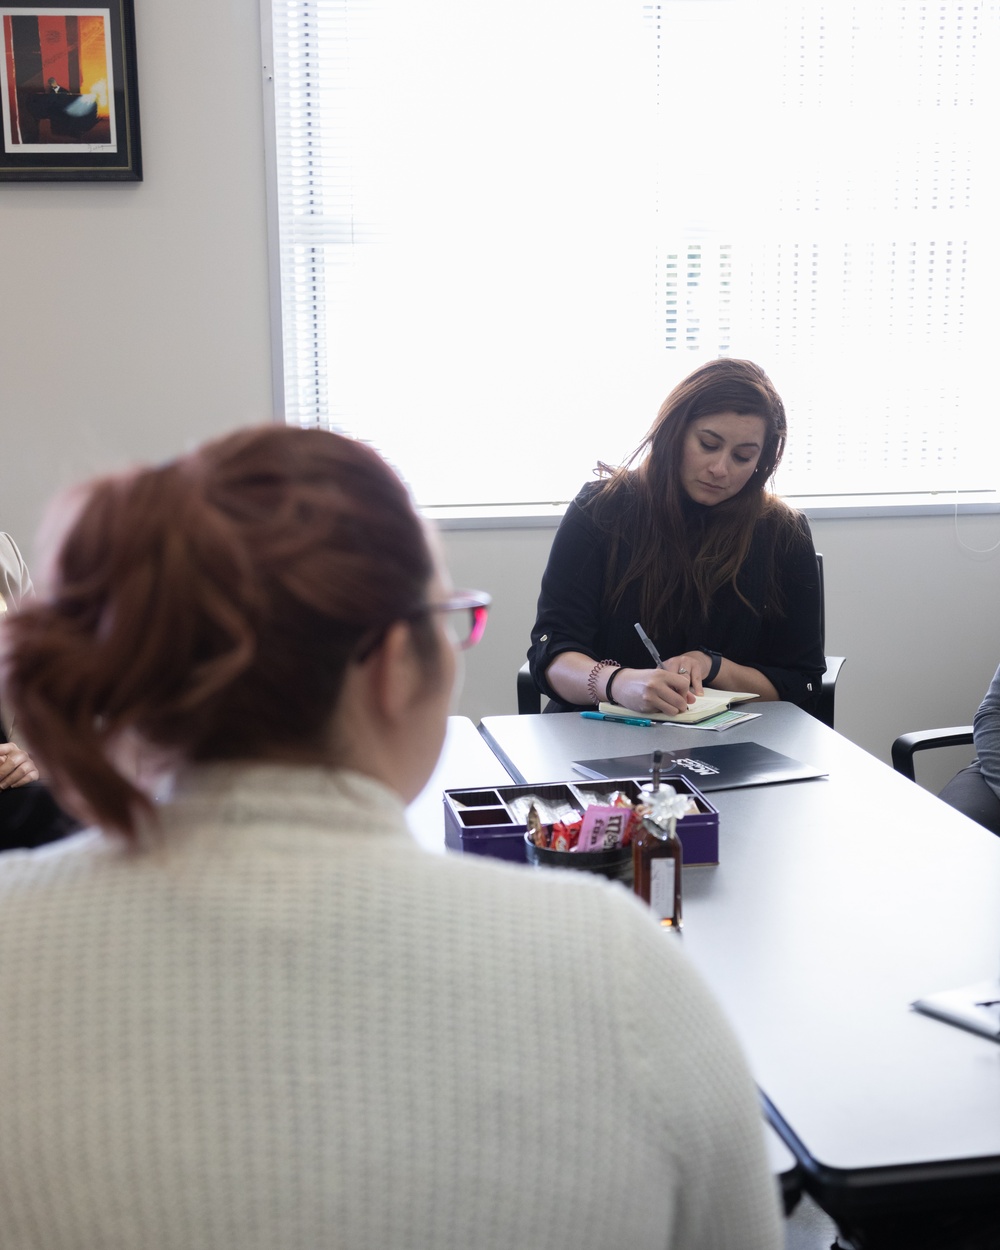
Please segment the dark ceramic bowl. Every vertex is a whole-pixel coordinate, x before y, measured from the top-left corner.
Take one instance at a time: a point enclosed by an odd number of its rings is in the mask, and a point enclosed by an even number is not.
[[[556,851],[538,847],[531,841],[530,834],[525,834],[526,856],[528,863],[538,866],[565,868],[594,872],[609,878],[631,882],[633,875],[631,845],[620,849],[584,852],[570,851]]]

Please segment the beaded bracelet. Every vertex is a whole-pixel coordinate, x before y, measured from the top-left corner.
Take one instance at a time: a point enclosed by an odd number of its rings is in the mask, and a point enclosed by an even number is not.
[[[598,704],[601,700],[597,690],[597,682],[598,676],[601,670],[606,667],[612,667],[616,669],[621,667],[615,660],[606,659],[599,662],[593,667],[588,676],[587,683],[587,689],[593,703]]]

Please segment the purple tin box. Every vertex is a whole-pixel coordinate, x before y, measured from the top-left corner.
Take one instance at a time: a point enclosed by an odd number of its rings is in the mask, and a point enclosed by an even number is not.
[[[537,785],[515,785],[473,789],[453,789],[444,791],[445,843],[450,849],[490,856],[514,862],[526,862],[524,835],[528,826],[512,812],[509,804],[524,796],[535,795],[550,801],[569,803],[580,812],[612,791],[620,790],[634,800],[640,794],[640,785],[649,779],[628,778],[586,782],[578,781]],[[677,832],[682,844],[685,866],[718,864],[718,812],[691,782],[680,776],[665,775],[663,780],[682,794],[691,794],[698,807],[698,814],[683,817],[677,824]]]

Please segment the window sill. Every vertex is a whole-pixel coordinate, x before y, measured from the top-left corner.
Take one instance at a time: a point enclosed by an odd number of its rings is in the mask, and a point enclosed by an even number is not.
[[[786,496],[787,502],[802,511],[811,520],[851,519],[858,518],[971,515],[1000,513],[1000,495],[996,492],[960,492],[951,494],[928,493],[845,496]],[[436,506],[420,508],[421,514],[443,531],[493,529],[554,528],[559,524],[568,502],[466,506]]]

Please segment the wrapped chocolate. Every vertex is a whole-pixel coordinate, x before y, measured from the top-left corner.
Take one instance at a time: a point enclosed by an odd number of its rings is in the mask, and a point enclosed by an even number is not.
[[[543,848],[548,846],[548,832],[540,817],[535,804],[531,803],[528,808],[525,819],[527,831],[534,845]]]
[[[521,810],[526,809],[523,817],[531,842],[541,849],[563,852],[585,852],[619,850],[629,846],[641,816],[629,796],[620,790],[611,790],[592,796],[598,801],[589,803],[582,815],[576,808],[563,801],[547,801],[536,795],[520,795],[516,803]]]
[[[569,852],[575,849],[579,837],[581,822],[579,819],[573,822],[557,822],[552,825],[549,842],[549,850]]]
[[[581,851],[597,851],[623,848],[630,844],[638,817],[629,797],[618,790],[607,796],[610,802],[590,804],[585,811],[577,849]]]
[[[579,808],[568,800],[547,798],[541,795],[529,793],[517,796],[509,801],[508,806],[515,823],[527,823],[527,815],[533,806],[541,823],[545,825],[551,825],[559,821],[572,821],[580,818]]]

